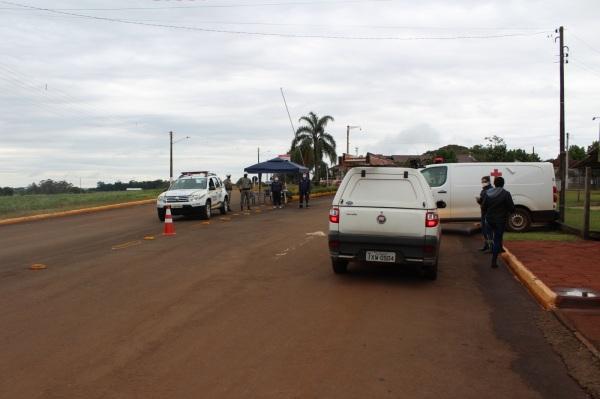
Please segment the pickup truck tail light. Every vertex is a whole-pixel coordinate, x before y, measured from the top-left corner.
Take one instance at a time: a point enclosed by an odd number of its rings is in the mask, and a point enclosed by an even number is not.
[[[332,207],[329,212],[329,221],[332,223],[339,223],[340,217],[340,213],[339,208],[335,207]]]
[[[427,212],[426,215],[425,223],[425,227],[430,228],[437,227],[439,224],[439,218],[437,213],[435,212]]]
[[[553,187],[553,201],[555,205],[558,201],[558,190],[555,184]]]

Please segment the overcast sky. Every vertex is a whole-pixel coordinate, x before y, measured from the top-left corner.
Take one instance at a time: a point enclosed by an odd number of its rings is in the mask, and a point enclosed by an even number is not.
[[[202,0],[14,0],[20,5],[55,9],[55,13],[0,3],[0,186],[23,186],[45,178],[64,179],[91,188],[100,180],[107,182],[169,178],[168,131],[173,130],[177,138],[191,137],[174,145],[175,171],[205,169],[240,176],[244,167],[256,162],[259,145],[262,160],[287,152],[293,135],[279,89],[283,86],[295,127],[299,117],[311,111],[335,117],[328,130],[337,140],[339,154],[346,149],[346,124],[363,126],[351,132],[351,151],[397,154],[419,153],[447,144],[475,145],[493,133],[504,138],[509,147],[535,148],[545,160],[558,153],[558,46],[553,39],[554,29],[563,24],[571,61],[566,68],[566,125],[574,144],[588,146],[598,135],[598,123],[591,118],[600,115],[600,1],[577,1],[464,1]],[[101,18],[140,23],[110,22]]]

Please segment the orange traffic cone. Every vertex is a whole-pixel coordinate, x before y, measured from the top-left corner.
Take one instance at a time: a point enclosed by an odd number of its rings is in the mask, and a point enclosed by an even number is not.
[[[170,235],[176,235],[173,222],[171,212],[170,206],[167,206],[166,209],[164,224],[164,228],[163,235],[169,236]]]

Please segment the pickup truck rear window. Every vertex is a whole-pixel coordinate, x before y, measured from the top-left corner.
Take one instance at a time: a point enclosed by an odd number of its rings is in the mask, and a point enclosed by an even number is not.
[[[423,200],[422,195],[414,188],[414,182],[409,179],[400,178],[402,179],[353,179],[348,194],[342,197],[347,205],[350,200],[356,206],[421,208]]]

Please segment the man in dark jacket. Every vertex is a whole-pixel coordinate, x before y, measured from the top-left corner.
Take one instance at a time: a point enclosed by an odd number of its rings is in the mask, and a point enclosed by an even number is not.
[[[282,183],[276,175],[273,180],[271,184],[271,192],[272,196],[273,208],[282,208],[281,202],[281,198],[283,187]]]
[[[504,231],[509,215],[513,212],[515,208],[511,194],[504,189],[504,179],[501,177],[495,177],[494,182],[495,188],[488,190],[482,200],[482,209],[485,214],[486,222],[493,237],[492,259],[491,268],[498,268],[497,259],[498,255],[502,250],[502,242]]]
[[[476,199],[481,208],[481,228],[482,234],[484,238],[484,244],[480,251],[487,251],[492,249],[491,236],[490,232],[485,220],[485,214],[482,205],[483,199],[486,193],[489,189],[493,188],[490,182],[490,176],[482,176],[481,181],[482,189],[479,196]]]
[[[300,196],[299,201],[299,208],[303,208],[303,204],[305,201],[305,205],[307,209],[309,206],[309,198],[311,187],[310,179],[308,177],[307,173],[304,173],[299,183],[299,192]]]

